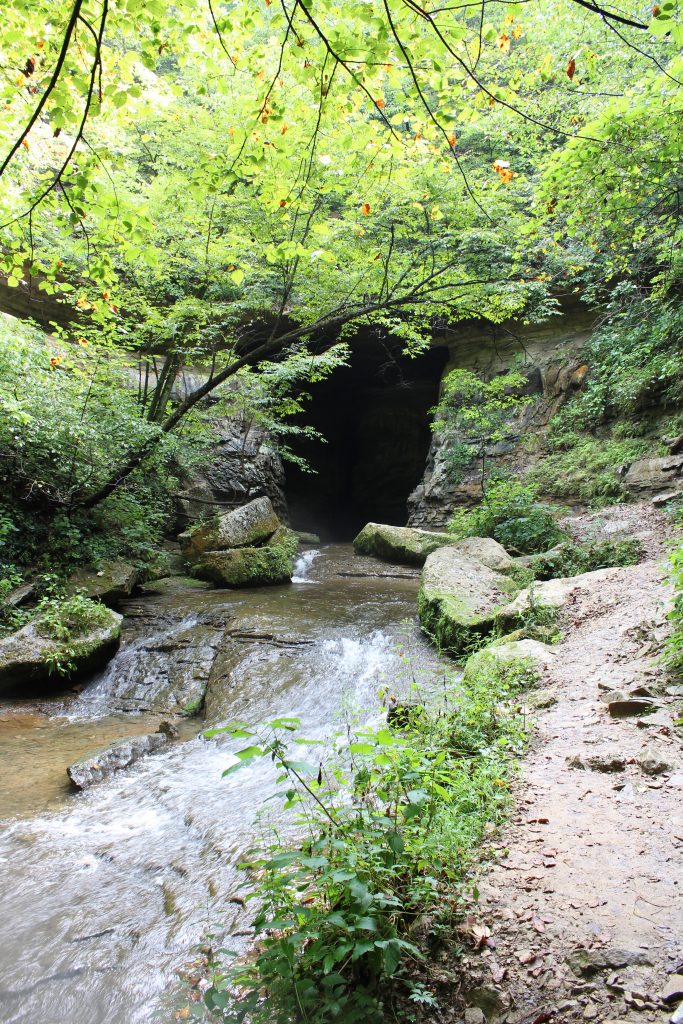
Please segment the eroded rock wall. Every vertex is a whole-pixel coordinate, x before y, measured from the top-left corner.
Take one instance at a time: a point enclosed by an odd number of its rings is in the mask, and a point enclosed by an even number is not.
[[[511,419],[509,433],[505,440],[492,447],[487,455],[488,470],[496,467],[523,471],[534,457],[525,445],[525,438],[544,430],[564,402],[582,386],[589,370],[582,360],[582,352],[591,331],[595,316],[577,303],[564,303],[564,311],[541,325],[525,326],[520,324],[488,325],[463,325],[436,338],[435,343],[447,346],[450,354],[443,375],[456,368],[468,369],[488,378],[511,369],[517,369],[527,377],[526,392],[533,400]],[[455,479],[448,465],[443,437],[436,433],[431,444],[424,476],[408,499],[409,525],[431,529],[444,527],[454,506],[475,503],[481,497],[481,467],[475,463]]]

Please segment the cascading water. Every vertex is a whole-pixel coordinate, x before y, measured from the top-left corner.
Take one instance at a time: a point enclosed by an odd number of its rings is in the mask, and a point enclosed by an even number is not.
[[[244,880],[235,867],[255,836],[255,815],[271,785],[267,766],[255,764],[221,782],[221,773],[230,762],[234,742],[225,736],[206,741],[200,734],[177,744],[82,794],[62,799],[58,809],[32,817],[30,807],[5,825],[0,842],[0,882],[4,896],[0,936],[4,964],[0,985],[0,1019],[9,1024],[129,1024],[174,1019],[171,1007],[179,969],[186,965],[207,932],[223,933],[230,946],[246,941],[244,913],[236,898]],[[324,736],[351,714],[368,718],[377,713],[380,691],[405,692],[415,672],[440,673],[437,659],[417,635],[414,620],[416,579],[341,576],[352,556],[349,548],[332,547],[307,554],[311,582],[258,590],[193,592],[158,600],[156,607],[163,624],[171,611],[184,627],[190,614],[198,621],[225,622],[225,632],[211,672],[205,712],[210,721],[246,720],[254,723],[285,714],[298,716],[307,736]],[[87,692],[69,707],[69,715],[110,714],[121,675],[145,674],[150,643],[134,641],[125,646],[95,684],[97,699],[89,701]],[[77,725],[57,718],[43,723],[45,744]],[[154,621],[148,606],[146,625]],[[154,672],[164,675],[155,659]],[[365,560],[353,559],[356,570]]]

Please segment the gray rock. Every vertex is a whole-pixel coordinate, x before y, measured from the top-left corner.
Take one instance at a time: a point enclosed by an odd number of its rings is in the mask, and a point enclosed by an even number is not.
[[[510,556],[502,545],[492,538],[486,537],[467,537],[456,542],[455,546],[457,550],[473,561],[478,562],[497,572],[505,573],[514,567],[516,560]]]
[[[673,974],[669,976],[666,984],[660,994],[661,1000],[666,1003],[674,1002],[683,998],[683,975],[679,974]]]
[[[548,709],[557,703],[557,698],[552,691],[545,689],[533,691],[526,697],[526,702],[529,707],[533,709],[540,710]]]
[[[456,543],[454,538],[447,533],[433,532],[420,529],[380,524],[371,522],[365,525],[353,542],[355,553],[376,557],[387,561],[413,565],[423,565],[428,555],[436,549]]]
[[[127,767],[143,756],[157,750],[166,745],[167,737],[164,733],[159,732],[151,734],[127,737],[117,741],[98,751],[80,759],[66,769],[74,788],[83,789],[101,781],[115,772]]]
[[[120,602],[131,594],[139,578],[139,572],[134,565],[122,559],[116,559],[102,564],[99,570],[90,570],[82,569],[73,574],[70,578],[67,589],[69,593],[81,592],[91,599],[98,599],[110,606],[117,606]]]
[[[195,568],[197,575],[222,587],[247,587],[289,583],[293,574],[294,560],[298,545],[296,534],[282,526],[265,545],[260,547],[245,547],[222,551],[206,551]]]
[[[441,547],[427,557],[423,571],[418,599],[418,612],[422,628],[443,650],[455,655],[461,654],[475,638],[492,632],[497,615],[515,591],[514,584],[505,576],[466,556],[455,547]]]
[[[173,576],[166,577],[143,584],[140,589],[144,594],[157,595],[173,594],[188,590],[204,590],[211,589],[211,584],[206,581],[187,576]]]
[[[655,776],[670,771],[673,767],[671,763],[662,758],[656,750],[649,748],[639,757],[637,762],[642,771],[649,776]]]
[[[468,1004],[483,1011],[487,1021],[491,1022],[505,1015],[510,1005],[510,998],[507,994],[492,986],[483,985],[469,991],[466,996]]]
[[[555,656],[551,648],[544,644],[530,639],[521,640],[505,643],[496,643],[470,656],[466,663],[463,675],[463,681],[467,683],[481,673],[490,669],[494,671],[516,664],[521,665],[528,665],[532,671],[537,670],[539,666],[548,666],[555,660]]]
[[[597,570],[571,577],[553,579],[534,583],[529,587],[521,591],[513,601],[500,610],[498,618],[501,625],[513,624],[526,616],[535,607],[557,610],[565,605],[575,591],[591,589],[605,580],[614,578],[614,573],[624,572],[625,570],[609,568]]]
[[[570,767],[582,770],[588,769],[605,773],[620,772],[624,771],[626,766],[626,760],[621,754],[614,752],[604,752],[588,755],[574,754],[567,761]]]
[[[683,473],[683,454],[670,456],[638,459],[631,464],[623,477],[622,483],[627,490],[634,494],[651,496],[659,493],[672,490]]]
[[[465,1008],[464,1018],[465,1024],[484,1024],[485,1016],[483,1010],[479,1007],[474,1006]]]
[[[85,629],[69,641],[68,654],[64,652],[63,643],[50,635],[44,627],[40,618],[33,620],[18,631],[0,640],[0,688],[10,688],[43,681],[53,674],[55,660],[68,660],[73,666],[65,675],[72,676],[95,669],[105,663],[117,649],[120,639],[122,616],[109,609],[102,608],[100,624]]]
[[[256,546],[265,542],[277,531],[280,525],[269,498],[260,497],[241,507],[211,520],[179,535],[178,539],[185,557],[191,561],[199,559],[205,552],[225,551],[230,549]]]
[[[636,965],[651,965],[651,960],[645,952],[638,950],[629,950],[608,947],[604,948],[587,950],[582,948],[578,948],[572,951],[565,960],[576,976],[590,976],[608,968],[618,968]]]
[[[650,711],[655,710],[655,706],[650,699],[634,697],[632,698],[620,699],[614,700],[609,702],[608,707],[610,715],[618,718],[646,714]]]
[[[93,700],[99,691],[106,695],[106,707],[122,711],[144,711],[162,715],[167,714],[190,716],[201,712],[213,664],[224,633],[224,625],[199,622],[177,624],[151,637],[144,636],[126,645],[92,687]]]

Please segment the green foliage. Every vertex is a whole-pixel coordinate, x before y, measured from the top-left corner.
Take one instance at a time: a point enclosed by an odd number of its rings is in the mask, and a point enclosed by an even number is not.
[[[76,658],[82,651],[82,639],[89,631],[106,625],[110,617],[108,609],[100,603],[92,600],[79,593],[66,597],[57,592],[45,597],[37,605],[34,615],[34,620],[37,631],[42,635],[56,641],[54,648],[49,652],[48,665],[51,673],[67,676],[72,673],[76,665]]]
[[[616,541],[592,541],[581,544],[565,543],[546,553],[535,558],[531,567],[536,579],[541,580],[569,577],[605,568],[635,565],[642,559],[643,549],[641,542],[636,539],[625,539]]]
[[[444,377],[439,404],[434,409],[433,429],[444,437],[447,464],[452,481],[458,482],[467,468],[476,460],[481,460],[483,478],[485,471],[485,459],[489,448],[507,437],[510,417],[532,400],[519,392],[526,384],[526,378],[515,370],[498,375],[487,381],[473,371],[455,368]]]
[[[666,664],[679,676],[683,673],[683,545],[679,542],[672,550],[669,560],[669,571],[668,582],[673,586],[673,603],[668,613],[667,617],[671,625],[671,631],[666,642],[664,658]]]
[[[538,489],[531,484],[512,478],[498,478],[488,484],[481,504],[473,509],[457,509],[449,523],[448,530],[457,537],[477,536],[492,537],[510,551],[525,554],[547,550],[564,536],[557,524],[558,509],[538,501]]]
[[[652,450],[652,443],[640,437],[601,437],[567,428],[567,421],[574,418],[574,410],[568,405],[566,415],[562,411],[552,422],[546,439],[550,454],[541,458],[527,473],[527,480],[543,494],[562,499],[576,498],[596,506],[614,503],[626,496],[617,470]]]
[[[513,697],[532,680],[524,666],[483,672],[457,692],[449,692],[396,729],[384,727],[350,730],[336,743],[334,755],[326,742],[317,764],[299,760],[296,747],[308,743],[296,734],[297,719],[280,719],[258,729],[240,725],[227,730],[248,743],[226,775],[263,757],[275,763],[285,809],[293,813],[299,837],[283,849],[279,839],[268,845],[247,865],[256,884],[248,896],[258,907],[254,922],[255,950],[226,971],[219,963],[214,983],[205,996],[208,1007],[223,1020],[285,1023],[302,1019],[323,1024],[335,1020],[380,1022],[396,993],[419,1003],[435,998],[412,982],[405,962],[421,958],[416,925],[423,914],[436,914],[432,938],[447,927],[458,905],[453,897],[473,860],[479,858],[486,827],[500,819],[509,803],[508,787],[514,757],[524,743],[524,724]]]

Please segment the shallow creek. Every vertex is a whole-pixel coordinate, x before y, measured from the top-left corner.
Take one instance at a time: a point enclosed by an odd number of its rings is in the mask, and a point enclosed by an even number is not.
[[[272,783],[266,766],[255,765],[222,781],[221,772],[232,762],[230,738],[203,739],[199,727],[238,719],[255,723],[284,713],[301,717],[305,734],[323,736],[350,716],[371,719],[384,689],[405,695],[415,675],[424,686],[442,673],[438,663],[414,625],[418,572],[356,557],[348,546],[337,545],[306,553],[299,561],[292,586],[236,591],[188,591],[134,601],[125,609],[135,627],[108,668],[81,691],[31,703],[0,702],[0,888],[3,895],[0,919],[0,1019],[7,1024],[131,1024],[173,1020],[172,1005],[178,974],[209,932],[221,933],[233,948],[245,931],[243,912],[235,899],[244,881],[235,866],[255,835],[255,815]],[[180,741],[84,793],[71,794],[64,768],[76,758],[120,736],[155,730],[163,714],[121,714],[112,698],[119,676],[146,678],[145,631],[184,629],[203,617],[225,625],[211,673],[205,719],[183,721]],[[154,679],[160,674],[159,653],[155,653]]]

